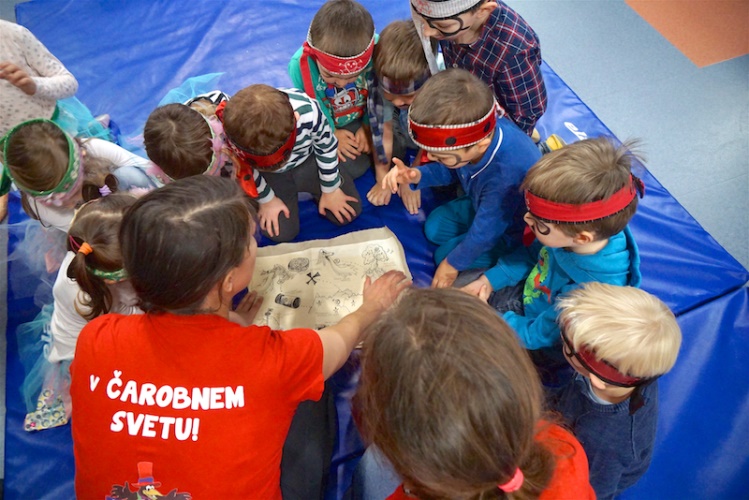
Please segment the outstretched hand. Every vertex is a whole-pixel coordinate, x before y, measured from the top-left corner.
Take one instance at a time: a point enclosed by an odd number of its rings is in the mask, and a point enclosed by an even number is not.
[[[377,315],[383,312],[391,306],[402,292],[412,284],[412,283],[402,271],[391,270],[384,274],[374,281],[369,277],[365,278],[363,293],[363,301],[361,309],[366,308]]]
[[[399,184],[417,184],[421,178],[421,174],[419,170],[415,168],[408,168],[399,158],[393,158],[393,166],[383,179],[381,184],[383,189],[388,189],[393,193],[397,193]]]

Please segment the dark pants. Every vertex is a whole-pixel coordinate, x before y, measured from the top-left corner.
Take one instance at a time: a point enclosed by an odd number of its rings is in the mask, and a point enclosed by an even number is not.
[[[281,491],[284,500],[307,500],[322,499],[326,490],[332,456],[337,434],[337,415],[333,394],[327,383],[321,401],[305,401],[299,405],[293,419],[284,445],[281,466]]]
[[[296,237],[300,228],[298,198],[300,191],[312,194],[317,204],[322,194],[315,155],[311,155],[303,164],[289,171],[280,173],[262,173],[263,177],[279,199],[285,203],[289,210],[290,215],[287,219],[284,214],[279,214],[279,235],[272,237],[263,231],[263,235],[275,242],[285,242],[290,241]],[[361,199],[351,176],[345,169],[339,168],[342,183],[340,188],[346,194],[356,198],[357,202],[350,203],[355,210],[357,217],[361,212]],[[341,225],[331,212],[326,211],[326,218],[337,225]]]

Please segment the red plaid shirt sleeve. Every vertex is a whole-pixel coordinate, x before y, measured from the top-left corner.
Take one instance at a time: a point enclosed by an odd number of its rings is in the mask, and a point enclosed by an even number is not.
[[[447,67],[462,68],[469,71],[484,81],[491,87],[499,102],[518,126],[528,134],[532,133],[535,124],[545,110],[547,101],[546,91],[541,70],[541,58],[540,43],[536,34],[524,19],[500,1],[498,8],[493,11],[486,23],[479,39],[471,45],[463,45],[444,40],[440,42]]]

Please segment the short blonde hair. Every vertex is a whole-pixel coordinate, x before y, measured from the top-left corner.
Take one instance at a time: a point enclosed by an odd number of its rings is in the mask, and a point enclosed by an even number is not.
[[[582,204],[607,199],[628,184],[633,165],[641,159],[635,151],[638,141],[629,141],[622,144],[615,143],[612,138],[600,137],[576,142],[545,155],[529,169],[521,186],[522,191],[528,190],[536,196],[558,203]],[[635,196],[628,206],[619,212],[608,217],[590,222],[558,224],[559,229],[569,236],[574,236],[583,231],[595,232],[598,239],[607,238],[623,230],[635,213],[639,198]]]
[[[656,377],[669,371],[675,363],[681,343],[682,335],[674,314],[663,302],[653,295],[633,287],[623,287],[595,282],[590,282],[567,294],[558,301],[559,321],[576,351],[583,347],[593,352],[598,359],[607,361],[623,374],[643,378]]]

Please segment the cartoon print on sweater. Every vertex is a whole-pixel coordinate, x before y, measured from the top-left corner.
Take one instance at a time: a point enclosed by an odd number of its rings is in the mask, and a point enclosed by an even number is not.
[[[138,462],[137,467],[139,480],[131,486],[138,487],[138,490],[132,491],[127,481],[122,485],[113,485],[110,494],[106,499],[146,500],[191,500],[192,497],[190,493],[182,492],[178,492],[176,487],[164,496],[156,489],[161,486],[161,482],[155,481],[153,474],[153,462]]]
[[[551,290],[542,284],[548,275],[549,271],[549,267],[548,250],[546,246],[540,250],[538,263],[534,267],[525,283],[524,291],[523,295],[524,299],[524,304],[530,304],[543,293],[547,296],[547,301],[551,304]]]
[[[338,118],[345,116],[354,114],[359,115],[363,114],[368,94],[368,89],[357,87],[356,82],[348,83],[344,88],[338,88],[334,86],[329,86],[326,90],[325,94],[333,110],[334,116]]]

